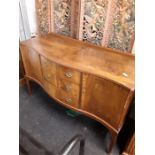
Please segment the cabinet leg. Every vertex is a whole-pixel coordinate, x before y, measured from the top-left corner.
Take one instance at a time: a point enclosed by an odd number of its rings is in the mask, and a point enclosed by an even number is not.
[[[27,78],[26,80],[27,87],[28,91],[28,94],[31,95],[32,93],[32,89],[30,83],[30,82]]]
[[[106,152],[107,152],[108,155],[110,155],[110,153],[111,153],[113,148],[116,143],[117,139],[117,134],[112,132],[110,132],[110,139],[111,137],[110,143],[108,147]]]

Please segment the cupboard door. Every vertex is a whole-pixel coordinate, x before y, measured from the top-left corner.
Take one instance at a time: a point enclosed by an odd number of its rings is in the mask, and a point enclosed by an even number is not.
[[[41,56],[40,59],[41,57],[41,66],[43,75],[43,79],[47,81],[55,86],[56,86],[56,82],[57,84],[56,79],[56,64],[52,62]]]
[[[41,83],[42,81],[42,74],[41,70],[40,61],[39,54],[35,51],[33,49],[29,49],[28,53],[30,66],[30,76],[40,81]]]
[[[82,95],[82,99],[81,108],[86,111],[91,113],[107,122],[108,123],[115,128],[118,128],[119,126],[119,121],[123,112],[124,108],[129,92],[129,90],[124,87],[118,85],[108,80],[90,75],[84,75],[83,78]]]
[[[21,46],[21,52],[23,61],[26,74],[26,75],[31,77],[41,82],[42,82],[42,74],[41,70],[40,61],[39,55],[36,51],[32,49],[28,49],[27,47],[23,46]]]
[[[44,88],[50,96],[55,97],[57,88],[56,87],[55,85],[51,84],[47,81],[44,79],[43,80],[43,84]]]

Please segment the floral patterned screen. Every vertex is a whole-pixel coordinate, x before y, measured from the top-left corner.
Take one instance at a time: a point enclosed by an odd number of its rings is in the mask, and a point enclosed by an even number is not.
[[[134,11],[135,7],[134,0],[36,0],[38,23],[38,31],[41,33],[55,32],[60,34],[69,36],[83,41],[102,46],[104,46],[120,50],[126,52],[131,52],[134,41],[135,19],[135,13]]]
[[[54,7],[54,28],[55,32],[61,34],[69,36],[71,31],[70,30],[71,14],[71,8],[70,10],[71,4],[71,0],[54,0],[54,5],[53,3]]]
[[[60,34],[67,35],[69,36],[70,34],[71,11],[70,6],[71,8],[71,0],[36,0],[37,16],[38,25],[38,29],[39,33],[43,34],[48,32],[53,31]]]
[[[42,34],[47,33],[48,33],[49,29],[48,16],[48,7],[49,3],[48,5],[48,0],[36,0],[36,6],[37,18],[38,32]]]
[[[108,43],[108,47],[109,47],[121,50],[122,51],[130,51],[130,45],[131,47],[130,42],[132,45],[134,37],[135,21],[135,15],[134,0],[118,0],[116,10],[116,14],[115,12],[114,19],[112,25],[112,29],[111,36]]]
[[[101,1],[93,0],[85,0],[84,7],[83,24],[83,41],[85,41],[99,45],[103,44],[101,43],[104,31],[104,28],[106,16],[108,3],[108,0],[99,0]]]

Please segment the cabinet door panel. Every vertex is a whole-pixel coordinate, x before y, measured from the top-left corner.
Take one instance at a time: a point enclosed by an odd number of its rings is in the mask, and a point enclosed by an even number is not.
[[[31,70],[30,68],[30,76],[31,76],[36,79],[42,82],[42,76],[40,62],[39,54],[35,51],[31,49],[29,49],[28,53],[30,66]]]
[[[91,113],[92,113],[101,118],[111,125],[117,129],[119,124],[118,124],[124,109],[124,106],[129,93],[129,90],[114,83],[108,80],[89,75],[85,75],[83,76],[82,101],[81,108]]]
[[[41,57],[41,66],[44,80],[45,80],[52,84],[56,86],[56,82],[57,84],[56,79],[56,64],[52,62],[41,56],[40,59]]]
[[[43,80],[43,84],[44,88],[48,93],[50,96],[55,97],[56,91],[57,90],[56,86],[55,86],[52,84],[51,84],[44,79]]]
[[[40,61],[39,55],[35,50],[26,48],[27,47],[22,46],[21,49],[22,57],[24,65],[25,71],[26,71],[26,75],[31,77],[42,82],[42,74],[41,70]]]

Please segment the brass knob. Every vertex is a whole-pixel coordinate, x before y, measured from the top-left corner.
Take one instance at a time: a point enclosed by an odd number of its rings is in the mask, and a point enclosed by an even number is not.
[[[66,85],[65,88],[66,86],[66,91],[70,91],[72,89],[71,85]]]
[[[49,80],[51,77],[52,76],[48,74],[45,76],[44,77],[45,80]]]
[[[52,76],[49,74],[46,76],[49,78]]]
[[[67,101],[65,102],[72,103],[72,99],[70,98],[66,98],[65,100]]]
[[[66,77],[71,78],[72,77],[72,73],[70,72],[66,72],[65,75]]]

